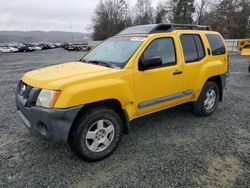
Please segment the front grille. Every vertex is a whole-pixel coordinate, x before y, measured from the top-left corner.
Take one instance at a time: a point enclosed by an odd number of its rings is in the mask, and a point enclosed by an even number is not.
[[[23,82],[21,82],[19,90],[19,94],[25,99],[28,99],[30,93],[33,88],[33,87]]]

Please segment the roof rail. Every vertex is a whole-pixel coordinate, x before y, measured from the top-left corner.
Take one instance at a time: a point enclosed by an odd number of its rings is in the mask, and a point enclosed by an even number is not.
[[[170,32],[174,30],[183,29],[192,29],[190,30],[197,29],[207,30],[209,31],[213,29],[209,26],[202,25],[188,24],[180,24],[166,23],[161,23],[159,24],[154,24],[142,25],[131,27],[125,29],[119,33],[117,34],[119,35],[138,34],[146,34],[159,33]]]
[[[199,29],[208,30],[208,31],[212,30],[211,26],[200,25],[190,24],[174,24],[170,23],[172,24],[157,24],[156,27],[149,33],[165,32],[163,31],[171,32],[172,30],[185,29]]]

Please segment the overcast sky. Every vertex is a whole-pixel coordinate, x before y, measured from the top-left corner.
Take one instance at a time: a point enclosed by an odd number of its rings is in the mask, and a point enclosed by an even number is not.
[[[65,31],[70,31],[70,24],[72,27],[72,32],[87,32],[87,28],[91,21],[95,8],[99,1],[100,0],[0,0],[0,30],[19,30],[24,31],[35,30],[52,31],[50,30]],[[130,4],[133,5],[135,4],[136,0],[130,0]],[[153,5],[157,4],[158,0],[152,0]]]

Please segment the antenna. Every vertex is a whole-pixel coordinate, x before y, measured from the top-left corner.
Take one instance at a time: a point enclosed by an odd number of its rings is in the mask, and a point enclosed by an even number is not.
[[[73,44],[74,39],[72,30],[72,26],[71,21],[69,21],[70,29],[71,36],[72,44]],[[73,50],[75,61],[76,63],[77,60],[75,51]]]

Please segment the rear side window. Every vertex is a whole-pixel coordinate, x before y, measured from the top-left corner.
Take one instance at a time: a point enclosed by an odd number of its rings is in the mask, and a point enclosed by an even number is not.
[[[186,63],[189,63],[198,61],[202,59],[205,55],[203,44],[199,35],[197,34],[183,34],[185,35],[181,35],[180,39],[182,44],[185,60]]]
[[[221,55],[226,53],[226,50],[223,42],[220,36],[215,34],[206,34],[206,36],[210,45],[210,47],[212,51],[212,55],[216,56],[217,55]]]
[[[194,38],[196,44],[198,56],[199,59],[202,59],[205,55],[204,49],[203,46],[201,39],[199,35],[194,35],[193,34]]]

